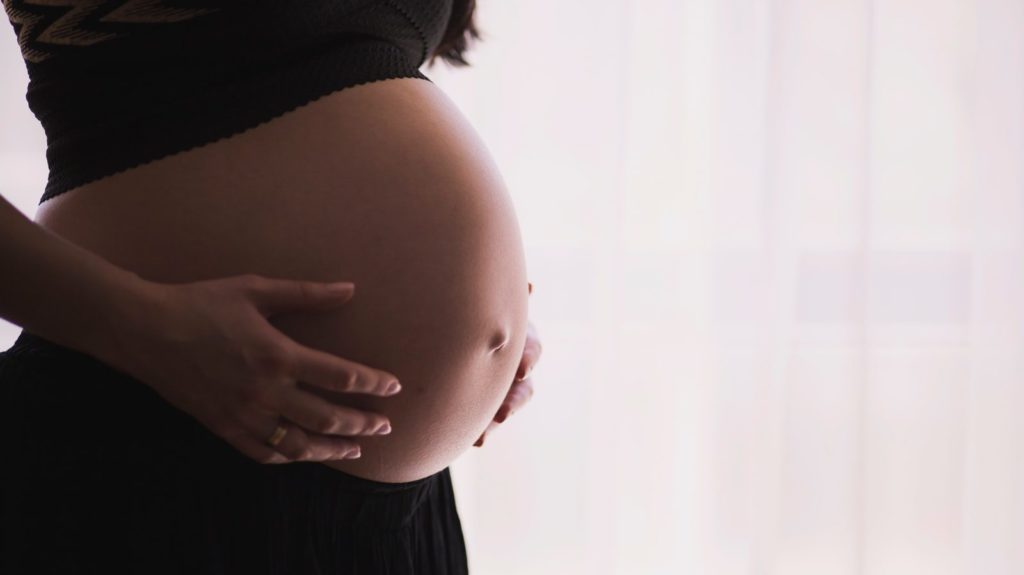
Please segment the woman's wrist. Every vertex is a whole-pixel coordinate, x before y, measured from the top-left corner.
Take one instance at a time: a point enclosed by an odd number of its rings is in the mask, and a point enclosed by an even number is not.
[[[114,367],[125,369],[134,346],[139,344],[154,329],[153,325],[161,308],[160,300],[166,286],[143,278],[133,272],[112,266],[103,272],[104,278],[94,284],[95,292],[93,309],[97,311],[95,317],[87,320],[85,324],[91,327],[72,336],[78,340],[75,347]]]

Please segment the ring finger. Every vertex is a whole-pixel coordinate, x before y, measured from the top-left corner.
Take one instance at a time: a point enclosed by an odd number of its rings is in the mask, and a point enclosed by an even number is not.
[[[360,452],[359,445],[350,439],[308,432],[294,422],[262,410],[258,411],[247,410],[239,419],[242,426],[258,441],[279,453],[288,459],[284,463],[295,461],[319,461],[355,458]],[[277,445],[269,445],[268,440],[275,431],[278,425],[284,426],[286,432]]]

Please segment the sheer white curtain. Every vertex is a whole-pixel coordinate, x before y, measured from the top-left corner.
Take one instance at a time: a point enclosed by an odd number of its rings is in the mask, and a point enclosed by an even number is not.
[[[506,175],[522,220],[534,293],[530,307],[545,346],[532,404],[512,417],[486,446],[455,464],[474,567],[487,574],[696,573],[713,575],[1024,574],[1024,337],[1024,4],[1019,0],[796,0],[480,1],[482,25],[491,38],[479,46],[473,70],[434,74],[484,134]]]
[[[514,196],[528,251],[532,315],[545,347],[532,403],[453,465],[458,499],[475,574],[1006,575],[1024,573],[1024,331],[1024,3],[1020,0],[559,0],[480,0],[479,20],[488,37],[472,54],[473,69],[427,71],[459,104],[490,145]],[[25,106],[13,34],[4,32],[0,191],[32,214],[45,173],[41,142]],[[24,138],[35,148],[21,156]]]

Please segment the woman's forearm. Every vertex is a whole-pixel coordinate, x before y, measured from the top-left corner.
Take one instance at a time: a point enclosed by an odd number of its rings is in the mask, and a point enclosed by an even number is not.
[[[94,355],[114,347],[118,332],[124,333],[125,324],[142,313],[147,302],[146,281],[134,273],[119,267],[33,222],[0,195],[0,317],[59,344]]]

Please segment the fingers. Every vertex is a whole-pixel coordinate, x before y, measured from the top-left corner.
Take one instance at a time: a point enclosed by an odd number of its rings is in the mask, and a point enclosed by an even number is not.
[[[355,441],[335,436],[327,436],[308,432],[291,422],[285,422],[288,431],[280,442],[274,449],[291,461],[321,461],[358,458],[362,455],[360,447]],[[266,438],[274,431],[276,424],[272,422],[266,432]]]
[[[489,422],[487,427],[481,435],[477,442],[474,445],[479,447],[483,445],[486,437],[491,431],[499,426],[498,422],[494,420]]]
[[[371,368],[345,359],[330,353],[303,346],[292,340],[288,340],[289,355],[291,363],[291,375],[296,379],[321,388],[343,392],[362,393],[383,396],[393,395],[401,391],[401,386],[395,376],[387,372]]]
[[[279,397],[278,406],[283,416],[289,420],[312,432],[323,435],[355,436],[360,435],[384,435],[391,432],[390,421],[382,415],[362,411],[345,406],[340,406],[301,389],[289,387],[283,390]]]
[[[262,456],[254,458],[263,463],[285,463],[295,461],[319,461],[356,458],[361,455],[359,446],[354,440],[333,436],[328,436],[307,432],[293,422],[279,418],[264,410],[244,409],[233,416],[239,430],[233,438],[237,443]],[[276,447],[265,443],[279,423],[286,427],[287,431]],[[265,454],[269,450],[272,455]]]
[[[287,311],[298,311],[330,308],[346,302],[354,295],[354,284],[350,282],[319,282],[265,277],[254,274],[247,274],[243,279],[247,292],[260,312],[268,316]]]
[[[497,423],[502,423],[513,413],[525,405],[532,397],[534,393],[534,389],[532,380],[528,379],[520,382],[514,382],[494,419]]]
[[[527,379],[521,382],[514,382],[494,418],[488,425],[477,441],[473,445],[480,448],[484,443],[487,433],[496,428],[499,424],[504,423],[509,416],[520,409],[532,398],[534,391],[532,380]]]
[[[240,432],[233,434],[221,435],[226,441],[236,449],[257,462],[268,464],[284,463],[288,461],[285,457],[261,441],[252,436],[248,431],[243,430],[239,430]]]
[[[402,388],[394,375],[346,360],[333,354],[303,346],[288,338],[283,338],[275,351],[275,361],[282,360],[290,364],[294,378],[317,386],[336,391],[364,393],[384,396],[396,394]],[[354,292],[354,285],[350,282],[329,283],[271,278],[248,273],[240,278],[254,305],[264,314],[268,315],[291,310],[330,307],[348,300]]]
[[[527,336],[519,365],[515,377],[515,381],[521,381],[528,378],[534,367],[538,362],[542,352],[542,346],[536,334],[536,331],[531,321],[528,325]]]

